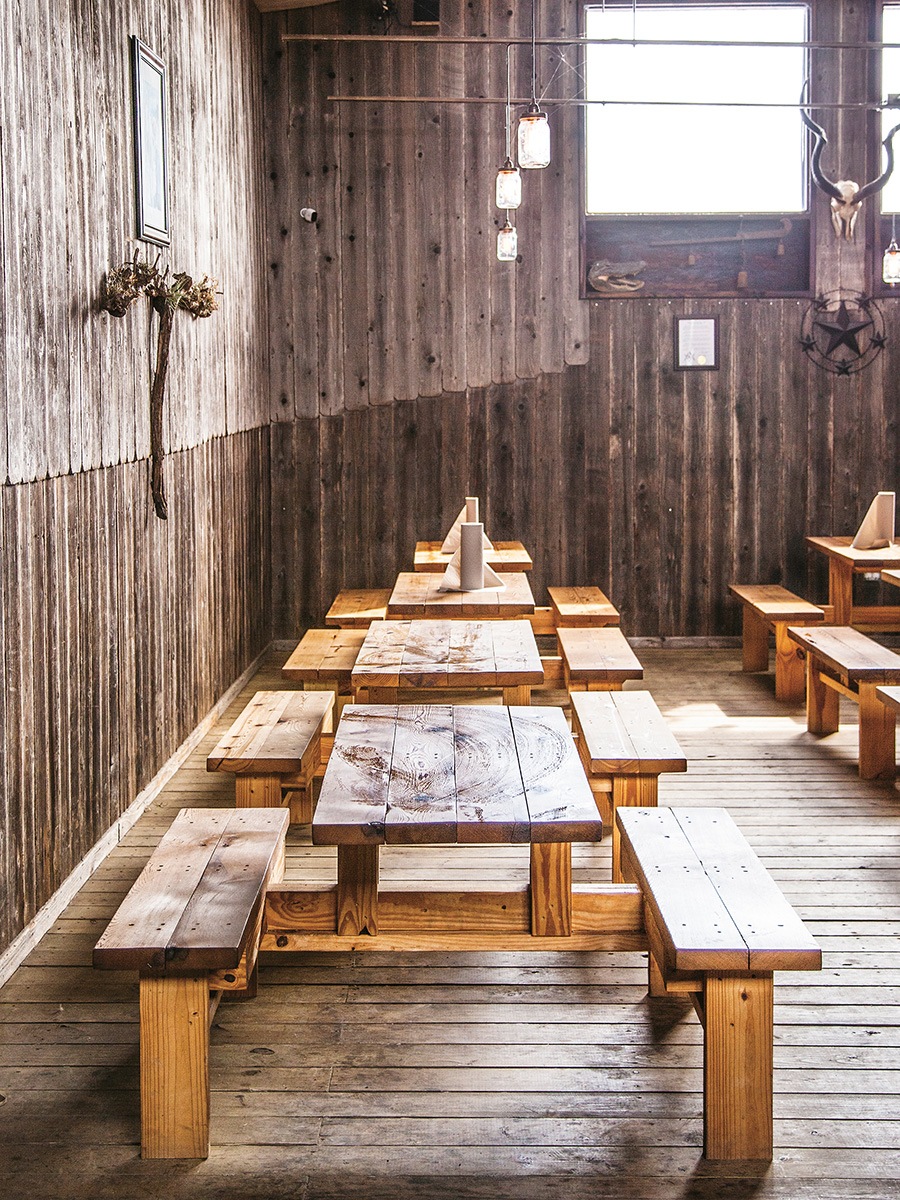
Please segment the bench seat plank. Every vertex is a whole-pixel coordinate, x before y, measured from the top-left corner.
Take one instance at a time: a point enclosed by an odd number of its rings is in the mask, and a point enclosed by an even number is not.
[[[662,772],[682,772],[687,770],[687,761],[684,753],[661,714],[651,694],[645,691],[599,693],[572,693],[573,726],[579,735],[579,744],[583,760],[591,772],[599,775],[616,773],[655,774]]]
[[[555,627],[590,627],[617,626],[620,622],[620,613],[598,586],[582,586],[568,587],[548,586],[547,590],[550,600]]]
[[[770,622],[801,623],[824,623],[825,614],[822,608],[796,595],[780,585],[772,584],[751,585],[747,584],[730,584],[729,589],[732,594],[743,603],[751,605],[760,615]]]
[[[621,631],[617,627],[599,628],[564,628],[557,629],[557,636],[568,682],[578,684],[597,684],[619,686],[627,679],[642,679],[643,668]]]
[[[313,760],[318,761],[319,746],[318,742],[323,723],[333,704],[329,693],[310,692],[270,691],[256,693],[236,721],[207,758],[207,769],[247,774],[299,774],[308,769]]]
[[[824,627],[789,627],[788,633],[792,640],[815,655],[818,660],[832,669],[846,683],[870,682],[900,683],[900,656],[851,626],[828,626]]]
[[[367,628],[372,621],[384,619],[386,615],[390,589],[345,589],[339,592],[325,616],[325,624],[329,626],[339,626],[343,628]]]
[[[305,633],[282,668],[282,676],[300,682],[315,682],[344,681],[349,687],[350,675],[365,638],[365,629],[311,629]]]
[[[159,973],[214,970],[237,967],[263,897],[265,884],[280,852],[289,814],[279,809],[208,810],[186,809],[179,813],[94,948],[94,967]]]
[[[619,809],[617,811],[623,845],[623,861],[644,890],[670,959],[672,969],[687,971],[804,969],[819,970],[822,954],[725,809]]]

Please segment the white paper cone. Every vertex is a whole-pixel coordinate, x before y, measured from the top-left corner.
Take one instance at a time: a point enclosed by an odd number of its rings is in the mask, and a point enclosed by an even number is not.
[[[463,591],[481,590],[484,586],[484,562],[483,527],[480,522],[462,523],[460,530],[460,584]]]
[[[478,497],[466,497],[466,502],[457,517],[447,534],[441,546],[441,552],[453,554],[460,548],[460,528],[463,523],[478,520]],[[494,549],[492,544],[483,534],[483,545],[485,550],[490,551]],[[470,504],[473,504],[476,515],[473,519],[468,515]]]
[[[465,523],[475,523],[479,521],[479,501],[478,497],[465,497]]]
[[[889,546],[893,542],[895,526],[895,493],[891,491],[881,491],[874,498],[851,544],[854,549],[876,549]]]

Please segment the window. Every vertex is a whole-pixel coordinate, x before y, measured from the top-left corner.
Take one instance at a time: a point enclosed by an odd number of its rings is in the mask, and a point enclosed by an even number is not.
[[[892,95],[900,95],[900,49],[884,49],[882,53],[882,98]],[[882,42],[900,44],[900,4],[884,6],[882,16]],[[883,213],[894,214],[900,213],[900,172],[896,171],[881,193],[881,208]],[[881,115],[881,139],[885,137],[891,128],[900,121],[900,109],[894,108],[883,111]],[[894,138],[895,155],[900,159],[900,132]],[[883,166],[883,154],[876,162],[876,168],[879,173]]]
[[[619,102],[586,107],[585,209],[588,214],[707,214],[798,213],[807,210],[805,134],[797,109],[808,67],[804,47],[660,45],[586,46],[585,54],[586,99]],[[670,41],[804,42],[809,34],[807,5],[649,5],[606,6],[585,8],[586,37]],[[745,104],[778,105],[787,107],[736,107]]]

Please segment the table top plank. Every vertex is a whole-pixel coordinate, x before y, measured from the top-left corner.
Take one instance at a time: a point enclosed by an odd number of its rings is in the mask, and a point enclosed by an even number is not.
[[[528,615],[534,612],[535,603],[525,572],[507,572],[498,574],[504,585],[502,589],[484,589],[467,592],[440,592],[442,575],[423,572],[400,572],[389,600],[387,614],[389,618],[400,617],[502,618]]]
[[[852,536],[808,536],[806,540],[808,545],[830,557],[849,563],[857,571],[876,571],[882,568],[900,568],[900,544],[894,543],[887,547],[869,550],[852,548]]]
[[[533,569],[533,561],[522,543],[517,541],[493,542],[493,550],[485,553],[485,563],[498,572],[524,572]],[[441,552],[442,541],[420,541],[415,544],[414,567],[415,572],[444,573],[453,554]]]
[[[838,674],[846,682],[869,682],[900,683],[900,656],[850,626],[788,626],[788,633],[791,639],[809,651]]]
[[[312,823],[312,839],[315,844],[379,844],[384,842],[389,779],[398,710],[397,705],[347,705],[343,710]]]
[[[324,692],[273,691],[256,693],[238,719],[220,741],[207,758],[207,769],[243,773],[295,773],[301,770],[324,720],[333,703],[332,695]]]
[[[420,844],[457,842],[456,784],[454,766],[454,734],[453,711],[450,705],[403,705],[398,714],[389,779],[385,835],[385,843]]]
[[[448,643],[448,686],[454,687],[471,685],[476,682],[489,686],[497,684],[497,670],[493,639],[491,632],[492,623],[472,621],[447,621]]]
[[[537,643],[530,621],[512,621],[494,622],[489,628],[492,640],[497,684],[501,686],[512,686],[518,684],[542,684],[544,680],[544,671]]]
[[[529,843],[531,835],[529,811],[508,709],[504,707],[474,706],[455,706],[453,711],[455,767],[457,795],[457,840],[461,843]]]
[[[509,711],[531,824],[531,841],[538,842],[600,841],[602,824],[593,795],[575,748],[574,742],[562,709],[554,707],[511,707]]]
[[[405,647],[409,636],[411,621],[376,621],[370,625],[352,670],[351,681],[355,687],[370,687],[374,686],[399,687]]]

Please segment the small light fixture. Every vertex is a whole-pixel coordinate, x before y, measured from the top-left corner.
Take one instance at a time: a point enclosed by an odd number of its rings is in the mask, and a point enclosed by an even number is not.
[[[517,230],[510,224],[508,212],[506,220],[498,232],[497,243],[497,259],[502,262],[514,262],[517,258]]]
[[[522,197],[522,184],[520,172],[511,159],[510,66],[510,47],[507,46],[506,114],[505,131],[506,158],[497,174],[495,189],[495,202],[498,209],[515,210],[520,206]]]
[[[895,226],[896,218],[895,214],[892,218],[892,235],[890,244],[884,253],[883,258],[882,275],[883,281],[893,287],[900,283],[900,248],[897,243]]]
[[[536,97],[536,47],[535,24],[535,0],[532,0],[531,23],[531,76],[531,101],[525,114],[520,117],[518,127],[518,162],[522,169],[539,169],[549,165],[551,156],[550,149],[550,127],[547,113],[540,110]]]

